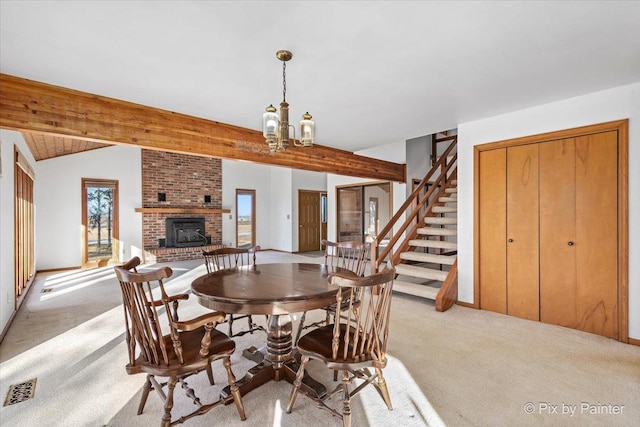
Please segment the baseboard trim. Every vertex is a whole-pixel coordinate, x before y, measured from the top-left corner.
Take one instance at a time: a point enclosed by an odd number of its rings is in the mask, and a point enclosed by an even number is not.
[[[628,338],[628,344],[631,344],[636,346],[640,346],[640,339]]]
[[[456,304],[461,306],[464,307],[478,309],[480,308],[476,305],[472,303],[463,302],[461,301],[457,301]]]
[[[70,267],[65,267],[46,269],[38,270],[35,274],[42,273],[52,272],[61,271],[78,269],[82,269],[82,266],[72,266]]]
[[[0,342],[1,344],[12,323],[17,313],[17,310],[14,310],[11,314],[6,325],[5,326],[0,335]]]
[[[15,308],[11,314],[7,322],[0,335],[0,342],[1,344],[12,323],[18,311],[19,310],[29,294],[35,282],[35,279],[38,273],[36,272],[28,282],[24,292],[16,301]]]

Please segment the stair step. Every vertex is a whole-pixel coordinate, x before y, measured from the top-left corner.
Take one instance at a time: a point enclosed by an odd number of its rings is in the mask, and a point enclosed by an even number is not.
[[[401,281],[396,280],[393,284],[393,291],[416,296],[432,300],[436,299],[439,289],[428,285],[424,285]]]
[[[448,275],[448,271],[439,270],[413,265],[399,264],[395,266],[396,273],[398,274],[421,278],[431,280],[444,281]]]
[[[426,224],[441,224],[439,225],[448,224],[457,224],[457,218],[453,217],[432,217],[428,216],[424,218],[424,220]]]
[[[445,249],[457,250],[457,243],[455,242],[442,241],[438,240],[420,239],[414,240],[409,240],[409,246],[422,247],[438,248]]]
[[[457,201],[458,201],[456,197],[441,197],[437,200],[440,202],[445,203],[457,203]]]
[[[408,251],[400,254],[401,259],[420,262],[440,264],[451,265],[455,262],[456,256],[439,255],[419,252]]]
[[[445,193],[449,193],[449,194],[453,193],[457,193],[457,188],[445,188]]]
[[[424,227],[417,230],[417,234],[422,235],[445,236],[452,236],[457,235],[457,229],[450,228],[428,227]]]
[[[457,207],[447,206],[435,206],[432,208],[432,212],[437,213],[453,213],[458,211]]]

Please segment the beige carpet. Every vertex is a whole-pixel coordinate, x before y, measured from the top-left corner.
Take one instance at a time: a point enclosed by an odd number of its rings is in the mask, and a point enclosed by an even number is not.
[[[457,306],[445,313],[436,313],[432,304],[414,298],[395,295],[393,306],[389,365],[385,371],[395,410],[389,411],[372,387],[353,400],[354,426],[427,425],[480,426],[594,425],[633,426],[640,418],[640,348],[589,334]],[[150,395],[144,414],[137,416],[136,411],[144,376],[127,376],[124,370],[127,355],[123,342],[123,316],[118,285],[110,268],[40,275],[0,347],[0,391],[4,397],[11,385],[37,377],[37,385],[33,399],[0,409],[1,425],[42,426],[103,426],[158,425],[162,410],[161,402],[155,394]],[[314,407],[307,398],[298,398],[292,414],[283,413],[291,386],[285,381],[269,383],[243,397],[248,419],[241,423],[233,406],[215,408],[207,415],[188,421],[186,425],[298,426],[341,425],[338,419]],[[191,280],[204,271],[199,262],[172,263],[176,275],[169,286],[173,293],[188,290]],[[237,351],[232,360],[234,372],[239,377],[254,364],[241,357],[241,349],[264,342],[264,333],[237,338]],[[206,398],[214,398],[225,381],[223,369],[217,364],[214,371],[218,385],[210,388],[203,374],[188,382]],[[259,262],[319,262],[323,259],[267,251],[259,253]],[[311,367],[314,377],[331,387],[331,375],[316,365]],[[204,311],[192,297],[185,307],[184,318]],[[192,404],[181,397],[176,403],[176,415]]]

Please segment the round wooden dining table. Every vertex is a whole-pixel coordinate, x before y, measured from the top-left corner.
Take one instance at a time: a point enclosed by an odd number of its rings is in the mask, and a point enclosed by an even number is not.
[[[255,360],[263,359],[260,363],[251,369],[238,384],[243,395],[268,381],[285,379],[293,383],[298,365],[293,353],[291,313],[307,311],[328,306],[336,302],[336,295],[338,288],[328,283],[328,274],[335,273],[356,277],[352,271],[341,268],[334,268],[319,264],[299,263],[278,263],[245,266],[217,271],[196,278],[191,285],[193,294],[197,296],[200,304],[211,309],[233,314],[261,314],[268,315],[266,349],[259,350],[259,358],[252,357],[253,351],[246,355]],[[326,393],[325,387],[305,374],[302,390],[315,397],[323,397]],[[223,392],[223,397],[229,397],[230,393],[227,387]]]

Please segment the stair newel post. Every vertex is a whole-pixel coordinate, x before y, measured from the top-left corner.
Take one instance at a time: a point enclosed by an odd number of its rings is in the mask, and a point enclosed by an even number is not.
[[[376,237],[372,242],[370,246],[371,268],[371,274],[377,273],[379,270],[378,252],[379,246],[378,238]]]

